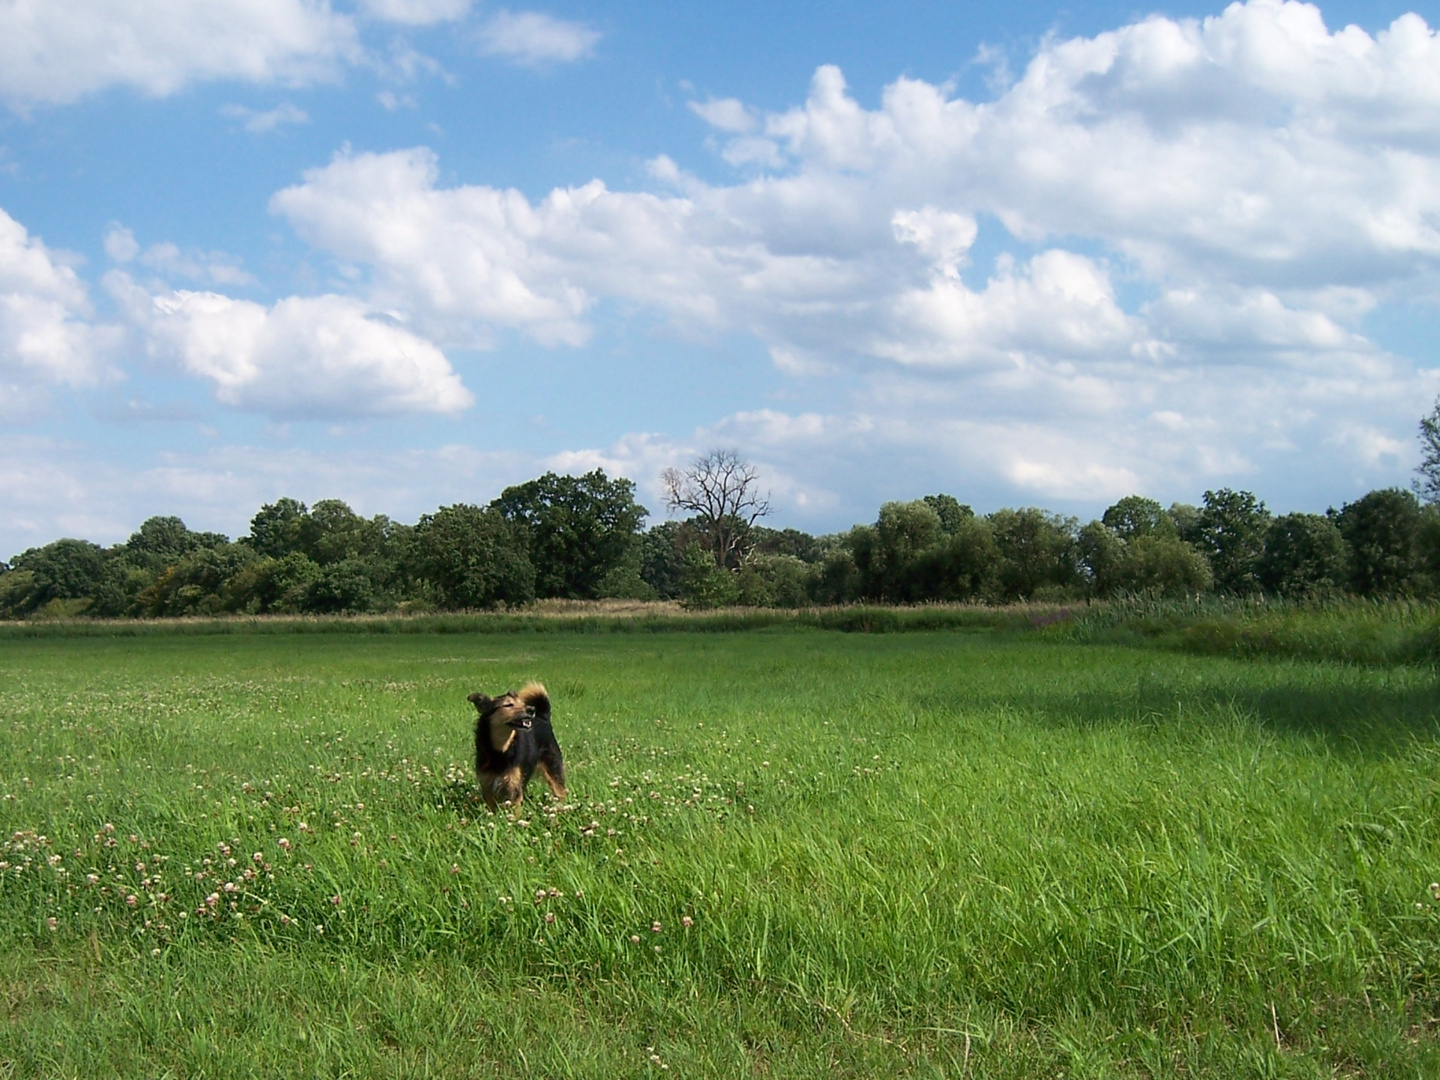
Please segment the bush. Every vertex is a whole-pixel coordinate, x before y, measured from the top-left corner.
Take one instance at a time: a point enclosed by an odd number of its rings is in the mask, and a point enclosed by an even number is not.
[[[685,549],[681,599],[682,606],[692,610],[700,610],[733,605],[740,600],[740,591],[736,573],[717,565],[712,555],[697,542],[693,542]]]

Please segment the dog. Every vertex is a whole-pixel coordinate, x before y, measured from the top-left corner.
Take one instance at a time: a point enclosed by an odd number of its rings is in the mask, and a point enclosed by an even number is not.
[[[562,753],[551,724],[551,702],[543,685],[533,682],[494,699],[478,692],[467,697],[478,711],[475,730],[477,777],[487,806],[493,813],[505,802],[516,808],[522,803],[528,782],[537,769],[547,782],[554,797],[562,802],[567,797]]]

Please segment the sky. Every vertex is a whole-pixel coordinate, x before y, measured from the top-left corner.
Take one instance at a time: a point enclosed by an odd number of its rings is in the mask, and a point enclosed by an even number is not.
[[[465,0],[0,0],[0,559],[66,535],[112,544],[158,513],[237,537],[263,502],[331,498],[405,522],[454,502],[481,503],[548,470],[629,476],[654,522],[664,519],[659,473],[720,447],[753,461],[774,507],[768,523],[822,534],[874,519],[881,502],[946,491],[980,511],[1034,505],[1089,520],[1125,494],[1196,503],[1208,488],[1250,489],[1276,511],[1320,510],[1413,478],[1418,426],[1440,389],[1440,1],[1312,4],[916,3],[624,1],[508,6]]]

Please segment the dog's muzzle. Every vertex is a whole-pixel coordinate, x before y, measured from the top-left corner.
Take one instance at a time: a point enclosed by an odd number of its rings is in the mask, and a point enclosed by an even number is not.
[[[531,728],[535,715],[534,707],[527,707],[523,716],[517,717],[507,722],[507,725],[518,730],[527,730]]]

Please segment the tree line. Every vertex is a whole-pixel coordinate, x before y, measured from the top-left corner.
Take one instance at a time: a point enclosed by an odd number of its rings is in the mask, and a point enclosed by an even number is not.
[[[542,598],[678,599],[692,607],[731,605],[794,607],[855,602],[1074,600],[1122,595],[1191,596],[1204,592],[1308,598],[1347,595],[1375,597],[1440,595],[1440,507],[1400,488],[1377,490],[1327,513],[1272,515],[1253,493],[1228,489],[1206,491],[1199,505],[1163,505],[1142,496],[1124,497],[1088,524],[1036,508],[1002,509],[983,516],[947,493],[882,505],[875,521],[824,537],[759,524],[765,501],[753,499],[738,511],[685,499],[684,474],[671,477],[669,504],[691,508],[691,516],[644,527],[649,512],[636,502],[634,483],[597,470],[578,477],[551,473],[507,489],[489,504],[444,506],[411,525],[359,515],[339,499],[306,504],[287,497],[259,508],[242,538],[191,530],[177,517],[152,517],[123,543],[108,547],[68,538],[26,551],[0,567],[0,618],[71,615],[118,618],[250,613],[350,613],[515,607]]]

